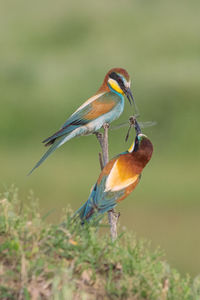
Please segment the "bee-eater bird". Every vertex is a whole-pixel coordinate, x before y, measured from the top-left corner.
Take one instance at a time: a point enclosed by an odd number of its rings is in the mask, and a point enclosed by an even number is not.
[[[95,132],[101,128],[105,122],[109,124],[120,116],[124,109],[124,95],[126,95],[130,103],[135,103],[130,89],[130,79],[129,75],[125,69],[119,68],[113,68],[107,73],[101,86],[95,95],[90,98],[85,102],[69,117],[60,130],[55,133],[43,141],[45,144],[45,146],[51,146],[30,172],[30,174],[39,166],[43,163],[46,158],[62,145],[74,137],[78,136],[87,135]]]
[[[135,140],[129,149],[129,150],[118,155],[108,162],[101,172],[99,177],[91,192],[89,197],[86,203],[76,212],[74,216],[75,218],[79,216],[83,225],[85,221],[89,221],[93,216],[99,216],[104,213],[113,209],[116,205],[130,194],[136,187],[140,180],[142,171],[151,158],[153,151],[153,146],[150,140],[144,134],[140,133],[136,135]],[[137,130],[137,126],[134,128]]]

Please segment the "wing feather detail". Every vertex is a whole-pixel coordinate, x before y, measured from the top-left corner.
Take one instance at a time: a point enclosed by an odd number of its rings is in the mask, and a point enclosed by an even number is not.
[[[58,131],[49,137],[44,140],[43,143],[47,143],[46,146],[53,144],[58,137],[69,134],[71,132],[78,127],[86,125],[92,121],[103,115],[107,113],[114,108],[114,107],[119,100],[119,97],[110,92],[111,93],[101,93],[94,96],[90,98],[82,105],[72,114]]]
[[[105,94],[105,92],[101,93],[99,93],[93,96],[84,102],[72,115],[72,116],[74,115],[79,111],[84,108],[88,105],[92,103],[92,102],[96,100]]]

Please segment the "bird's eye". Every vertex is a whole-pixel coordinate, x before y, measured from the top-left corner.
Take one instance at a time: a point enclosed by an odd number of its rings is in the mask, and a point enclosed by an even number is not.
[[[113,72],[109,74],[109,77],[117,81],[118,77],[118,75],[114,72]]]
[[[113,72],[109,74],[109,76],[110,78],[115,80],[115,82],[116,80],[122,90],[124,90],[125,86],[123,80],[122,79],[117,73]]]

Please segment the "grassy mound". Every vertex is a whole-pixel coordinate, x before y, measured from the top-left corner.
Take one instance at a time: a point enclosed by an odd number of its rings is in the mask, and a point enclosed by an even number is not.
[[[30,207],[25,206],[19,201],[16,191],[13,189],[1,196],[0,205],[0,299],[102,299],[146,299],[153,300],[178,299],[182,300],[186,299],[197,300],[200,296],[200,279],[196,278],[194,282],[188,277],[183,278],[166,263],[160,250],[153,252],[149,249],[149,244],[126,233],[122,233],[118,240],[112,243],[108,233],[102,232],[92,225],[82,227],[78,224],[73,224],[70,219],[71,211],[67,210],[63,221],[64,225],[53,225],[46,222],[46,216],[41,217],[34,197],[30,196]]]

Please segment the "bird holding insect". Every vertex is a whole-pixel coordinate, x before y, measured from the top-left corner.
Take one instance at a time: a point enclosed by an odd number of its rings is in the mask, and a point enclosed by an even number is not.
[[[75,137],[94,133],[102,127],[105,122],[109,124],[120,116],[124,109],[124,95],[128,98],[129,102],[135,104],[130,87],[130,77],[126,70],[121,68],[113,68],[107,73],[101,86],[95,95],[90,98],[73,113],[67,120],[61,128],[61,129],[43,141],[44,145],[50,147],[30,172],[29,175],[46,160],[48,156],[54,152],[58,148],[66,142]],[[136,105],[134,110],[137,110]]]
[[[106,212],[112,210],[117,204],[119,202],[126,198],[135,188],[139,182],[141,177],[141,173],[146,165],[150,160],[153,152],[153,146],[151,142],[147,137],[147,136],[141,133],[141,129],[135,118],[134,122],[134,126],[136,131],[136,136],[134,141],[129,150],[118,155],[109,161],[106,165],[101,172],[99,177],[91,192],[89,197],[86,203],[75,213],[75,217],[79,216],[82,222],[83,223],[89,220],[94,216],[101,215]]]

